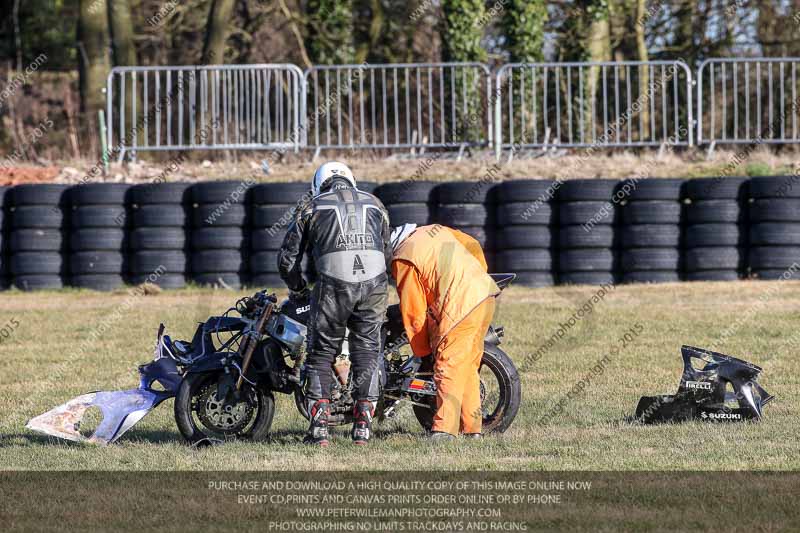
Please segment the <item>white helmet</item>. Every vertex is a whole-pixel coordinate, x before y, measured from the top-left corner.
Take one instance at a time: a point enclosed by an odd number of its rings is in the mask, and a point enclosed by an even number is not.
[[[325,183],[334,178],[341,178],[346,180],[354,187],[356,187],[356,182],[353,176],[352,172],[348,166],[340,162],[333,161],[322,164],[316,171],[312,179],[312,191],[315,196],[320,194],[321,189]]]
[[[396,253],[398,249],[405,239],[411,235],[416,229],[418,225],[411,223],[407,223],[397,227],[391,232],[390,241],[393,253]]]

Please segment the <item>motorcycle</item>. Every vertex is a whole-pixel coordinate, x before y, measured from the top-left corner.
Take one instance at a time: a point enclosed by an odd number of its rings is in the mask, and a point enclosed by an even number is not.
[[[258,441],[267,438],[275,412],[275,393],[293,394],[298,411],[307,418],[305,395],[305,350],[310,302],[308,297],[286,299],[279,304],[275,295],[261,291],[239,300],[221,316],[211,317],[198,326],[191,341],[172,340],[162,324],[159,328],[153,362],[139,367],[140,387],[126,391],[88,393],[31,420],[27,425],[30,429],[67,439],[105,444],[113,442],[164,400],[174,396],[174,415],[179,431],[192,444],[214,443],[238,439]],[[421,360],[410,353],[398,305],[389,306],[382,332],[382,356],[379,361],[381,391],[376,414],[377,419],[393,418],[404,405],[410,404],[420,426],[429,431],[436,406],[436,385],[431,371],[422,371]],[[512,361],[499,346],[505,330],[491,325],[486,334],[480,370],[480,394],[484,433],[505,431],[512,423],[518,411],[521,399],[520,378]],[[352,424],[354,400],[347,341],[332,368],[333,380],[330,425]],[[104,418],[90,437],[80,432],[80,421],[87,409],[93,406],[99,407]],[[515,274],[492,274],[502,290],[514,280]]]

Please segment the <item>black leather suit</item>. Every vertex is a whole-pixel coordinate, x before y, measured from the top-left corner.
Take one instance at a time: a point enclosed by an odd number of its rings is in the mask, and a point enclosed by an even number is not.
[[[349,329],[349,348],[354,380],[355,400],[378,401],[378,362],[381,349],[380,333],[387,306],[387,268],[391,261],[390,230],[388,214],[382,203],[371,194],[357,190],[342,180],[334,180],[332,186],[314,198],[296,216],[290,225],[278,256],[278,270],[290,290],[299,291],[307,286],[299,265],[306,249],[312,254],[318,275],[313,291],[308,325],[307,386],[306,397],[314,400],[330,398],[333,377],[332,365],[341,350],[345,335],[345,327]]]

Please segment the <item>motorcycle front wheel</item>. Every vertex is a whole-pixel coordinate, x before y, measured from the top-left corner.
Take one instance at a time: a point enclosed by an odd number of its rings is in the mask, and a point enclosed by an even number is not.
[[[192,444],[204,442],[216,442],[234,440],[260,441],[265,439],[271,426],[275,410],[274,398],[270,392],[246,384],[237,402],[229,398],[232,393],[228,393],[224,399],[217,398],[218,385],[224,374],[220,372],[188,374],[182,382],[175,398],[174,409],[176,423],[182,436]]]
[[[517,369],[507,354],[496,345],[484,343],[484,352],[479,370],[482,419],[482,433],[502,433],[510,426],[517,414],[521,400],[521,384]],[[436,406],[436,397],[430,396],[425,396],[414,400],[418,403],[413,406],[413,411],[420,425],[427,431],[431,429]]]

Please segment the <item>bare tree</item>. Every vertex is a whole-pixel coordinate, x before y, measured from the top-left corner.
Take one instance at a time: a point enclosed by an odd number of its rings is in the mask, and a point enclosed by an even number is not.
[[[635,31],[638,60],[644,62],[649,61],[649,57],[645,34],[646,22],[646,5],[645,0],[635,0],[636,4],[636,16]],[[649,83],[649,69],[646,65],[639,68],[639,98],[641,102],[647,94]],[[641,134],[643,138],[649,138],[650,134],[649,129],[650,119],[649,106],[643,105],[640,112],[642,129]]]
[[[225,46],[228,35],[231,16],[235,2],[234,0],[214,0],[209,13],[202,57],[203,62],[207,64],[220,64],[224,63],[224,58]]]
[[[111,0],[109,3],[109,17],[113,47],[115,65],[120,66],[136,66],[136,50],[134,44],[134,33],[132,21],[130,4],[128,0]]]
[[[104,100],[103,89],[110,69],[109,50],[110,44],[106,0],[80,0],[80,8],[77,43],[80,66],[80,72],[81,106],[84,112],[92,113],[104,106]]]

